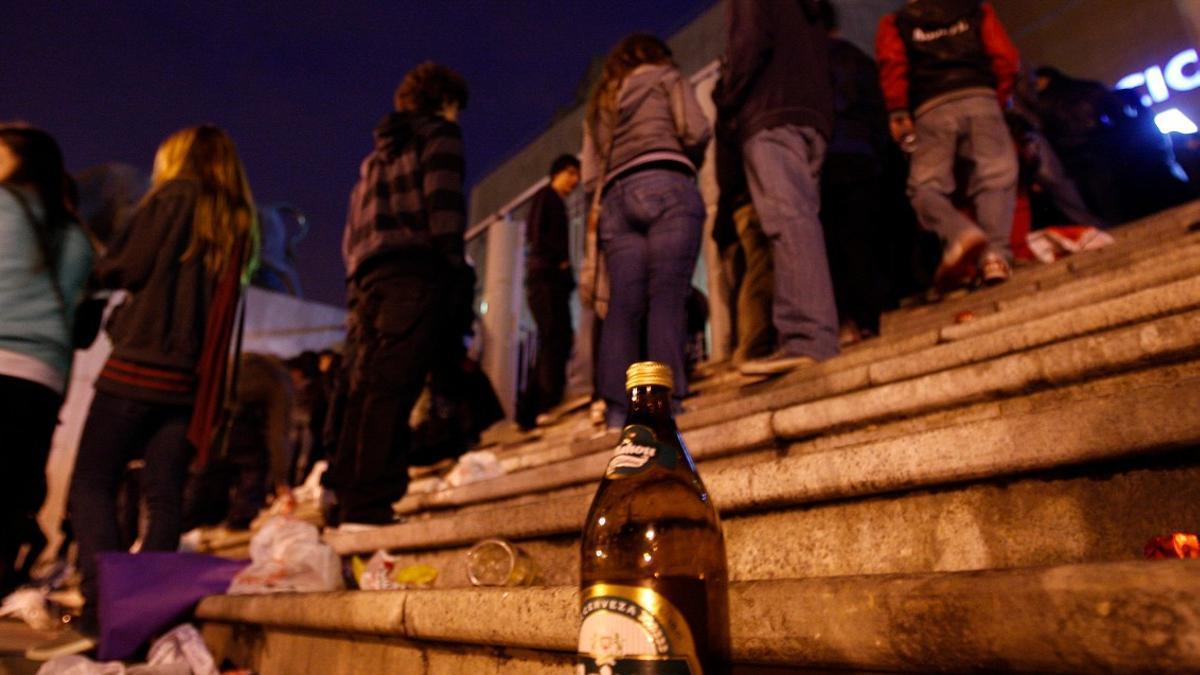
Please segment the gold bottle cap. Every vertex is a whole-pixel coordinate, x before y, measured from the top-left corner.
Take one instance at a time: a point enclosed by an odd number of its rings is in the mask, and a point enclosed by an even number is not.
[[[649,361],[633,363],[627,370],[627,380],[626,387],[627,391],[639,386],[646,386],[655,385],[673,388],[673,375],[670,367],[664,363]]]

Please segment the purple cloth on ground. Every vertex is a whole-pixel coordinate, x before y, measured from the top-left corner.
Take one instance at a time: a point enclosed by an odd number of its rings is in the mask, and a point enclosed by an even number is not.
[[[190,553],[151,552],[135,554],[110,552],[98,554],[99,601],[98,605],[100,632],[98,656],[100,661],[129,659],[150,638],[182,622],[194,609],[196,604],[205,596],[225,593],[233,577],[250,562]]]

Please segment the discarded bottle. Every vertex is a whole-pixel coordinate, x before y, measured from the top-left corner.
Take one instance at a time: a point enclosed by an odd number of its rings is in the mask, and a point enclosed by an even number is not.
[[[728,576],[724,542],[718,515],[677,430],[671,414],[672,370],[659,362],[634,363],[627,371],[629,411],[623,433],[592,503],[583,532],[581,569],[582,619],[576,675],[674,674],[707,675],[729,672]]]

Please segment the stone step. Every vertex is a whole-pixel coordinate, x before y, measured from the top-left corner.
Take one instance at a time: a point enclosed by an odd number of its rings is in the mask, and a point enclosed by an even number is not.
[[[870,525],[872,508],[891,513],[888,524],[926,543],[936,540],[941,507],[959,513],[985,493],[1011,511],[1038,512],[1037,489],[1026,506],[1014,506],[1025,487],[992,494],[987,486],[967,489],[973,483],[1000,481],[1200,445],[1200,360],[1099,379],[1016,398],[995,401],[795,443],[783,451],[769,450],[753,454],[753,462],[738,463],[736,458],[701,467],[704,479],[724,518],[730,541],[753,541],[759,523],[772,522],[775,511],[801,511],[800,521],[831,535],[786,546],[771,554],[773,538],[762,539],[763,554],[730,555],[737,578],[817,571],[804,567],[805,547],[826,547],[819,559],[843,562],[845,568],[826,567],[826,574],[870,564],[871,550],[855,553],[855,539],[837,538],[841,521]],[[553,541],[553,537],[577,537],[595,488],[585,485],[556,495],[524,496],[493,505],[479,505],[360,533],[327,532],[326,540],[342,554],[367,553],[380,548],[429,555],[440,549],[459,549],[487,537],[502,537],[518,541],[547,539],[549,550],[577,550],[570,540]],[[1110,545],[1136,547],[1164,525],[1187,526],[1151,502],[1132,509],[1121,536]],[[923,521],[911,510],[888,505],[855,507],[856,502],[922,490],[947,490],[953,487],[964,495],[931,501],[908,495],[909,504],[930,504]],[[935,546],[925,552],[914,545],[877,555],[881,565],[907,569],[919,564],[934,564],[954,549]],[[1175,486],[1192,468],[1137,468],[1149,460],[1142,459],[1115,470],[1111,468],[1096,471],[1126,474],[1146,470]],[[983,562],[1023,561],[1019,540]],[[1100,498],[1109,486],[1086,486],[1086,482],[1061,491]],[[1153,478],[1122,477],[1113,486],[1146,485],[1153,495]],[[437,566],[456,577],[451,564],[460,551],[438,554]],[[564,558],[552,556],[540,564],[548,571],[564,569]],[[1187,499],[1195,499],[1200,483],[1185,483]],[[1081,554],[1109,555],[1114,549],[1091,548]],[[1035,540],[1035,547],[1058,537],[1056,532]],[[1108,496],[1116,503],[1129,503],[1124,497]],[[1185,519],[1193,508],[1178,508]],[[971,529],[955,536],[974,537]]]
[[[1180,230],[1164,240],[1153,240],[1135,246],[1131,243],[1119,244],[1105,249],[1077,254],[1054,263],[1018,271],[1010,282],[993,288],[987,288],[910,310],[892,321],[890,331],[884,331],[884,335],[902,336],[954,325],[959,314],[968,313],[977,318],[989,317],[999,312],[1005,303],[1028,298],[1034,295],[1051,293],[1063,286],[1086,280],[1109,277],[1154,258],[1168,257],[1182,247],[1200,243],[1200,235]]]
[[[1140,290],[1200,275],[1200,238],[1199,234],[1193,239],[1165,249],[1156,256],[1123,269],[1112,279],[1077,279],[1048,291],[1034,292],[998,303],[1001,311],[962,325],[951,324],[900,339],[888,338],[868,342],[831,361],[766,384],[731,386],[732,378],[712,393],[704,392],[688,404],[693,410],[680,416],[677,422],[684,431],[728,419],[749,410],[758,411],[770,409],[774,401],[787,398],[784,388],[797,387],[821,395],[829,395],[866,386],[860,366],[888,360],[901,360],[918,351],[932,348],[939,343],[981,335]],[[512,472],[605,449],[614,444],[611,436],[570,443],[566,441],[568,425],[560,425],[559,430],[551,430],[544,436],[502,453],[505,470]],[[433,482],[411,489],[413,495],[435,489]],[[919,371],[909,366],[909,371],[919,375]]]
[[[958,312],[971,307],[978,300],[1005,294],[1030,283],[1052,283],[1055,278],[1069,272],[1083,272],[1112,265],[1137,250],[1160,248],[1162,244],[1188,234],[1191,227],[1200,220],[1200,200],[1114,228],[1108,232],[1117,240],[1116,245],[1103,249],[1080,253],[1048,265],[1037,265],[1019,269],[1010,283],[991,289],[985,289],[969,295],[960,295],[937,302],[907,307],[885,313],[882,318],[881,326],[885,335],[901,332],[927,317],[940,314],[952,316]]]
[[[1194,349],[1200,340],[1195,312],[1127,326],[1134,321],[1200,305],[1200,278],[1192,278],[973,338],[934,347],[920,353],[864,365],[817,380],[708,409],[712,420],[728,420],[682,432],[689,447],[699,459],[767,447],[792,439],[905,414],[916,414],[981,398],[1010,394],[1045,381],[1050,373],[1056,382],[1085,378],[1091,373],[1134,367],[1148,359],[1165,358]],[[542,453],[543,464],[494,479],[448,490],[410,495],[400,502],[399,511],[409,513],[485,501],[592,480],[602,474],[614,438],[587,455],[575,456],[566,448],[552,462]],[[1163,343],[1143,331],[1171,334]],[[1126,327],[1097,334],[1092,332],[1113,325]]]
[[[995,571],[909,575],[873,575],[732,583],[730,590],[730,624],[735,662],[818,669],[831,668],[917,672],[987,670],[1039,672],[1130,671],[1186,672],[1200,669],[1200,565],[1190,560],[1072,565]],[[216,658],[240,657],[262,675],[311,671],[319,663],[325,673],[391,672],[396,673],[569,673],[578,632],[578,594],[574,587],[543,587],[209,597],[196,609],[205,637]]]

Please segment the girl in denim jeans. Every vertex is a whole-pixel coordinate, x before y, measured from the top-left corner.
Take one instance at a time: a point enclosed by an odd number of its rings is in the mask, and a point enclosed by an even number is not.
[[[692,89],[672,59],[670,48],[653,35],[635,34],[625,38],[607,58],[602,78],[591,98],[585,120],[582,159],[583,182],[589,191],[601,190],[600,214],[589,219],[589,227],[598,227],[600,247],[604,253],[612,291],[601,334],[597,389],[607,404],[606,424],[620,426],[625,416],[624,372],[632,362],[649,359],[669,364],[675,377],[674,395],[681,398],[687,391],[684,357],[686,313],[685,306],[700,245],[705,209],[695,180],[711,131]]]

